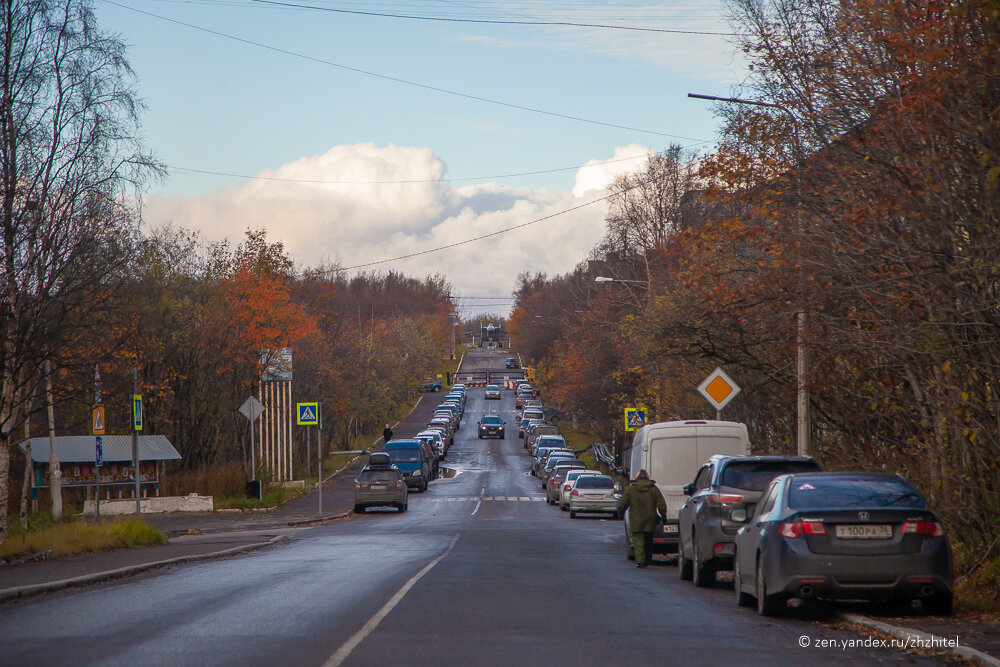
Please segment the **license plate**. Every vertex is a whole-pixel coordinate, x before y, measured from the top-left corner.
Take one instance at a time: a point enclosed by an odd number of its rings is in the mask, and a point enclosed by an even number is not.
[[[387,487],[384,485],[370,485],[369,489],[374,490],[385,490]]]
[[[663,526],[663,531],[666,533],[678,533],[678,525],[671,524],[667,524]]]
[[[835,533],[838,538],[849,539],[886,539],[892,537],[892,529],[891,525],[837,525]]]

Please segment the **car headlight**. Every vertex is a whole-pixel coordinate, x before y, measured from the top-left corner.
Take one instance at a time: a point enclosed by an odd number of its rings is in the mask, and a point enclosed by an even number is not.
[[[415,470],[414,472],[413,470],[412,476],[416,477],[417,476],[421,476],[422,474],[422,470]]]

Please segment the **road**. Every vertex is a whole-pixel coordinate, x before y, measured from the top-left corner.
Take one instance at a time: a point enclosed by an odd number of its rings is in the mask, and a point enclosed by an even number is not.
[[[472,389],[462,425],[447,461],[455,476],[433,482],[426,493],[411,495],[407,514],[382,511],[297,531],[287,543],[248,555],[159,570],[146,575],[30,599],[0,608],[0,663],[12,665],[106,664],[111,665],[369,665],[736,664],[740,665],[817,664],[932,664],[936,658],[901,654],[886,648],[814,648],[817,640],[856,640],[864,636],[835,628],[820,612],[768,620],[736,605],[731,585],[704,590],[678,580],[675,566],[663,560],[638,570],[625,559],[622,522],[599,518],[574,520],[545,502],[538,481],[526,473],[528,459],[513,428],[506,440],[477,440],[474,422],[486,412],[500,413],[514,427],[513,394],[507,391],[502,401],[483,401],[482,390]],[[404,436],[420,427],[437,396],[431,394],[396,433]],[[503,364],[504,352],[467,355],[465,364]],[[800,647],[804,635],[814,646]]]

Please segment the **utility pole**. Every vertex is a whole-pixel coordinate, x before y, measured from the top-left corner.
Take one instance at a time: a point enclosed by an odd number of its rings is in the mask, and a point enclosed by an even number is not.
[[[52,520],[57,523],[63,521],[63,510],[61,492],[61,473],[60,464],[56,449],[55,437],[54,406],[53,392],[51,374],[51,361],[47,358],[45,363],[46,385],[46,398],[49,434],[50,448],[49,467]]]
[[[132,411],[132,453],[135,484],[136,514],[137,518],[141,516],[140,471],[138,441],[138,433],[141,429],[143,419],[141,397],[138,393],[137,374],[137,367],[132,367],[131,371],[133,382]]]

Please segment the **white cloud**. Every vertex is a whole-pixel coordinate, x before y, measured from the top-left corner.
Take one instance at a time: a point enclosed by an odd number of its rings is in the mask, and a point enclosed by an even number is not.
[[[166,222],[200,231],[204,239],[240,241],[247,228],[267,228],[269,240],[280,240],[301,268],[329,260],[350,267],[445,246],[551,216],[556,216],[506,233],[432,253],[369,267],[363,270],[396,270],[418,278],[435,273],[445,274],[460,295],[510,296],[516,275],[523,271],[557,274],[572,270],[603,236],[606,205],[602,202],[569,211],[604,195],[603,188],[616,174],[639,167],[649,149],[634,144],[616,149],[611,163],[599,164],[595,159],[579,170],[573,192],[518,188],[492,183],[455,188],[442,180],[446,167],[430,149],[360,144],[335,147],[321,155],[303,158],[264,173],[246,184],[191,198],[154,196],[147,199],[144,219],[152,227]]]

